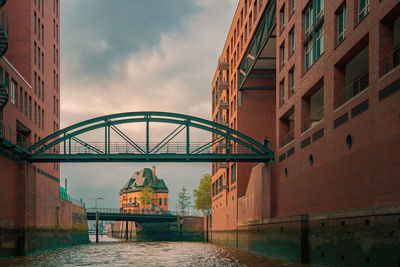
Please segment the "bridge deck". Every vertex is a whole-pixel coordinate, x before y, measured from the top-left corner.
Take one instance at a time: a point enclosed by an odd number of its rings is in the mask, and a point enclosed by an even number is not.
[[[173,222],[177,220],[176,216],[172,214],[137,214],[123,213],[103,212],[99,212],[99,220],[112,221],[124,221],[147,222]],[[87,219],[90,220],[96,220],[96,212],[87,212]]]

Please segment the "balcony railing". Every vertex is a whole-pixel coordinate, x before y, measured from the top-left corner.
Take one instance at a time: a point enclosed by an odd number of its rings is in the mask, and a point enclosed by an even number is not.
[[[219,104],[218,106],[220,110],[224,110],[229,108],[229,106],[228,102],[225,101],[221,99],[219,100]]]
[[[220,58],[218,60],[218,69],[221,70],[228,70],[229,68],[229,63],[225,61]]]
[[[399,46],[385,56],[383,64],[383,74],[385,74],[400,65],[400,46]]]
[[[293,130],[288,133],[282,136],[281,137],[281,143],[280,141],[281,145],[280,146],[282,147],[289,143],[293,140],[294,140],[294,130]]]
[[[217,86],[217,90],[221,91],[224,90],[228,90],[229,88],[229,83],[224,81],[219,80]]]
[[[338,106],[340,106],[344,103],[351,99],[358,94],[367,88],[368,88],[369,84],[369,73],[368,71],[361,75],[355,80],[350,84],[346,86],[344,91],[345,95],[343,96],[342,94],[342,97],[338,96]]]
[[[317,123],[323,119],[324,115],[324,107],[322,106],[315,111],[307,118],[305,120],[303,124],[303,132],[312,127]]]

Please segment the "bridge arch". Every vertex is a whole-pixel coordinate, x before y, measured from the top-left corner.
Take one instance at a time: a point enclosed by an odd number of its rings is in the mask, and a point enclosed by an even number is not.
[[[133,112],[120,113],[102,116],[80,122],[60,130],[46,137],[29,147],[27,159],[32,162],[52,162],[59,161],[63,162],[125,161],[165,161],[186,162],[190,161],[207,162],[253,161],[266,162],[273,160],[274,155],[271,150],[250,137],[221,124],[197,117],[177,113],[149,111]],[[135,141],[117,127],[119,124],[146,123],[146,141],[142,143]],[[177,127],[159,142],[151,143],[149,139],[149,131],[150,123],[158,123],[175,124]],[[194,144],[190,139],[191,127],[212,133],[217,137],[208,142]],[[82,134],[87,133],[104,127],[104,141],[95,143],[83,141],[78,137]],[[177,135],[183,131],[186,131],[186,139],[184,143],[177,144],[172,142]],[[123,139],[122,143],[115,144],[111,142],[110,131],[115,132]]]

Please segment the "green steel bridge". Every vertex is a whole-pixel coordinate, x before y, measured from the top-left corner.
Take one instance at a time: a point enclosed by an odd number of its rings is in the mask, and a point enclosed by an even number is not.
[[[30,143],[28,139],[14,135],[7,125],[0,124],[0,145],[10,151],[20,159],[32,162],[155,162],[272,162],[275,154],[267,147],[250,137],[221,124],[200,118],[183,114],[162,112],[150,112],[131,112],[114,114],[90,119],[70,126],[55,132],[34,144]],[[121,125],[131,124],[140,123],[139,127],[145,127],[145,140],[141,142],[121,129]],[[150,126],[155,123],[173,125],[172,130],[165,131],[165,137],[155,142],[150,137]],[[195,130],[204,131],[208,134],[213,134],[213,138],[204,142],[192,141],[191,132]],[[100,140],[90,141],[85,140],[97,129],[101,134]]]

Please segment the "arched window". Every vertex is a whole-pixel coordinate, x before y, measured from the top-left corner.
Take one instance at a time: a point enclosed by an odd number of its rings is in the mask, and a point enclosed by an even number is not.
[[[158,205],[161,206],[162,205],[162,201],[161,197],[158,201]]]
[[[129,203],[132,203],[132,198],[130,198],[129,201]]]
[[[164,198],[164,204],[166,207],[167,203],[167,198]]]
[[[137,198],[135,196],[134,201],[134,203],[137,203]]]

